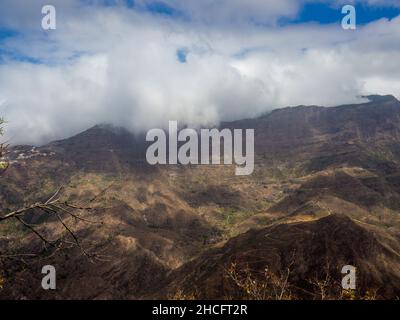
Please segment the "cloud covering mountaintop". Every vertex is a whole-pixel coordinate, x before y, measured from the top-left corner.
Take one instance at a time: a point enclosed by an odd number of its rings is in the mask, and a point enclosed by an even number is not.
[[[71,135],[99,123],[111,123],[137,131],[166,126],[169,119],[193,125],[214,124],[221,120],[231,120],[254,116],[273,108],[302,104],[313,104],[329,106],[362,101],[360,96],[376,93],[400,95],[400,16],[390,19],[380,19],[358,26],[356,31],[342,30],[340,23],[324,24],[316,22],[279,23],[281,18],[289,19],[297,16],[307,1],[262,1],[258,0],[244,1],[147,1],[52,1],[57,10],[57,29],[48,31],[41,30],[41,6],[47,3],[40,1],[19,1],[3,0],[0,6],[0,114],[8,120],[7,137],[13,143],[41,143]],[[365,6],[395,5],[399,2],[363,1]],[[340,12],[340,1],[332,1],[331,8]]]

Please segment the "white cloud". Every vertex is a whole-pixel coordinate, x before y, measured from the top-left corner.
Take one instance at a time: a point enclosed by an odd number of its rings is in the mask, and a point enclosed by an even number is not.
[[[13,143],[40,143],[74,134],[95,124],[107,122],[137,130],[142,130],[167,125],[169,119],[196,125],[216,123],[220,120],[230,120],[253,116],[276,107],[301,104],[334,105],[359,101],[356,96],[372,93],[390,93],[399,95],[400,53],[400,17],[391,21],[383,20],[361,27],[355,32],[342,30],[339,26],[302,25],[283,27],[258,27],[253,24],[233,24],[229,28],[214,24],[195,23],[181,20],[174,20],[118,7],[89,9],[82,7],[76,11],[72,5],[63,13],[58,11],[58,29],[49,33],[36,32],[33,26],[20,37],[8,39],[2,48],[37,58],[45,63],[36,65],[24,62],[9,61],[0,66],[0,100],[7,100],[0,107],[0,111],[9,121],[7,133]],[[175,52],[184,47],[188,52],[186,65],[179,62]],[[242,1],[232,3],[240,8]],[[262,1],[253,1],[254,8]],[[279,6],[274,11],[279,14]]]
[[[278,1],[274,0],[222,0],[218,1],[212,0],[166,0],[163,2],[169,5],[169,6],[187,14],[193,19],[204,22],[210,22],[214,24],[219,22],[224,23],[228,22],[233,23],[249,21],[271,24],[276,22],[276,19],[283,17],[293,17],[297,14],[303,0],[282,0]],[[160,2],[153,0],[142,0],[138,2],[148,4]]]

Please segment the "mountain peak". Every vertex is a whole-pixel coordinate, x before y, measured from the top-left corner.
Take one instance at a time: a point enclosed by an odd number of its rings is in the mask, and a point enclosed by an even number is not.
[[[376,94],[374,95],[362,96],[362,98],[366,98],[367,99],[371,102],[387,102],[394,101],[399,102],[399,101],[395,96],[391,95],[376,95]]]

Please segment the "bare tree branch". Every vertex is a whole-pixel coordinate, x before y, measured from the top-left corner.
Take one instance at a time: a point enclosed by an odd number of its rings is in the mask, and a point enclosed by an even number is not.
[[[77,235],[63,218],[62,215],[66,215],[74,220],[92,224],[98,224],[103,223],[84,218],[81,215],[85,212],[96,209],[91,204],[106,192],[112,186],[110,185],[98,194],[87,203],[85,205],[72,203],[65,201],[61,201],[62,185],[44,202],[38,202],[4,214],[0,213],[0,223],[10,219],[14,219],[25,228],[38,237],[44,245],[44,251],[49,246],[55,249],[52,254],[65,247],[63,244],[68,244],[69,247],[76,246],[82,251],[84,255],[90,258],[97,257],[97,255],[88,253],[83,247]],[[64,235],[55,240],[51,240],[46,237],[38,226],[28,223],[24,217],[27,213],[39,214],[44,213],[55,216],[65,231]],[[8,152],[8,144],[4,143],[0,143],[0,175],[4,173],[9,167],[9,161],[6,156]],[[2,126],[5,122],[0,117],[0,137],[3,133]],[[73,242],[68,242],[64,237],[65,233],[72,237]],[[0,258],[9,257],[16,257],[16,254],[6,255],[1,254]],[[37,256],[36,254],[25,254],[20,256],[28,257]]]
[[[16,218],[20,223],[31,231],[41,239],[44,243],[49,245],[53,247],[55,247],[55,246],[54,242],[50,241],[47,239],[40,233],[31,225],[27,223],[21,218],[18,216],[13,217]]]
[[[84,255],[90,258],[95,256],[88,253],[81,244],[78,237],[72,229],[66,223],[61,216],[61,213],[64,213],[76,220],[82,221],[86,223],[100,223],[98,222],[89,220],[84,218],[73,212],[75,210],[83,210],[85,211],[95,209],[92,207],[79,206],[65,202],[60,201],[60,194],[62,189],[61,185],[54,194],[49,197],[49,199],[44,202],[39,202],[34,204],[8,213],[0,217],[0,222],[14,218],[23,226],[38,237],[43,242],[46,247],[48,245],[54,248],[60,248],[63,243],[68,243],[62,239],[51,240],[47,239],[35,226],[26,222],[22,217],[27,213],[36,210],[55,216],[65,230],[74,240],[74,244],[82,251]]]

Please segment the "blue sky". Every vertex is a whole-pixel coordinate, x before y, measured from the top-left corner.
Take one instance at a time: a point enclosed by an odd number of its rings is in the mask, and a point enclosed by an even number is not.
[[[343,16],[340,9],[336,6],[327,5],[326,3],[311,3],[303,6],[298,17],[289,21],[288,23],[299,23],[316,22],[321,24],[340,23]],[[392,6],[374,6],[363,4],[356,4],[355,6],[357,14],[357,24],[364,24],[384,18],[391,19],[399,15],[400,15],[400,9]]]
[[[343,16],[340,5],[331,0],[326,1],[316,0],[314,1],[310,0],[298,6],[296,13],[285,17],[285,12],[279,16],[274,17],[278,26],[285,26],[298,25],[310,23],[321,25],[335,24],[339,25]],[[172,20],[184,20],[189,22],[193,19],[188,12],[176,5],[175,1],[141,0],[78,0],[79,3],[89,8],[106,7],[124,7],[130,10],[162,16]],[[370,5],[368,1],[359,1],[353,4],[356,8],[357,12],[357,24],[361,26],[378,20],[383,18],[388,19],[392,19],[400,15],[400,1],[398,6],[388,3],[391,1],[377,1]],[[24,27],[12,26],[2,23],[0,18],[0,64],[7,59],[24,61],[36,64],[42,60],[17,51],[13,51],[11,47],[6,49],[1,46],[5,41],[22,35],[32,31],[29,27]],[[189,52],[187,48],[179,48],[176,53],[177,59],[182,63],[186,62],[186,57]],[[268,16],[263,21],[262,16],[255,23],[257,26],[268,25],[270,21]],[[18,20],[18,12],[13,10],[12,14],[16,15],[16,20]],[[2,10],[3,14],[7,14],[7,10]],[[42,34],[42,30],[38,29],[37,32]],[[250,15],[249,23],[253,22]]]
[[[322,24],[336,23],[341,20],[340,6],[337,1],[331,0],[324,1],[318,0],[309,0],[307,1],[299,0],[298,3],[305,2],[298,5],[298,11],[294,17],[286,18],[283,17],[285,24],[315,22]],[[173,19],[177,19],[185,17],[189,18],[187,12],[185,13],[177,4],[180,1],[136,0],[78,0],[80,4],[88,6],[121,7],[121,6],[135,10],[148,11],[157,14],[169,16]],[[357,10],[359,24],[363,24],[383,18],[394,18],[400,14],[400,3],[396,5],[394,1],[361,1],[353,3]],[[10,35],[8,30],[1,25],[0,38]],[[1,10],[3,15],[7,15],[7,6]],[[42,4],[42,1],[33,0],[34,3]],[[18,12],[12,11],[13,14],[18,15]],[[348,1],[349,4],[355,1]],[[267,19],[263,22],[268,23]]]
[[[339,23],[342,17],[339,4],[334,4],[335,1],[317,1],[308,3],[302,5],[297,16],[293,18],[283,19],[284,24],[304,23],[313,22],[324,24]],[[372,5],[370,4],[361,2],[353,4],[357,10],[358,18],[358,23],[363,24],[383,18],[392,19],[400,14],[400,6],[389,5],[385,5],[384,2]],[[168,15],[174,18],[180,18],[184,17],[184,14],[167,3],[160,1],[155,1],[145,6],[147,10],[156,14]],[[125,5],[130,8],[134,9],[136,8],[134,0],[125,0]],[[105,5],[118,5],[118,1],[114,0],[105,0]]]
[[[283,19],[283,24],[289,24],[315,22],[317,23],[324,24],[339,23],[343,15],[340,13],[340,6],[335,1],[331,1],[311,1],[300,6],[300,9],[296,17]],[[357,11],[358,19],[358,23],[365,24],[375,20],[385,18],[392,19],[400,14],[400,6],[396,6],[392,4],[387,4],[383,1],[371,4],[363,2],[353,3]],[[166,2],[160,1],[152,1],[145,5],[145,9],[155,14],[166,15],[176,19],[181,18],[186,15]],[[134,0],[124,0],[123,5],[124,5],[132,9],[143,8],[143,6],[136,4]],[[121,5],[120,1],[114,0],[104,0],[103,5],[108,6],[116,6]],[[352,0],[347,3],[351,4]]]

